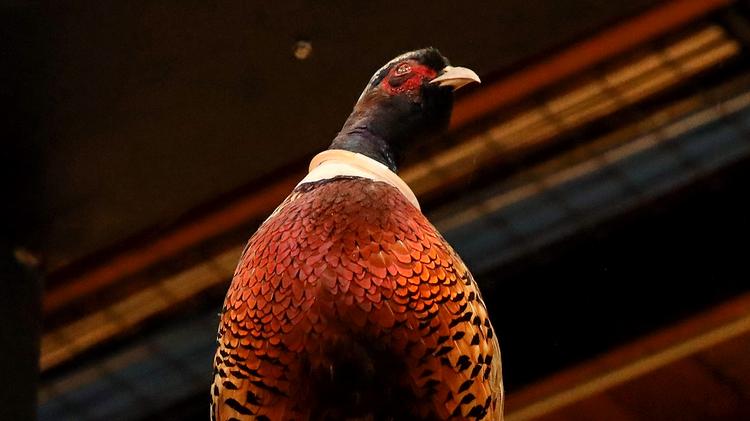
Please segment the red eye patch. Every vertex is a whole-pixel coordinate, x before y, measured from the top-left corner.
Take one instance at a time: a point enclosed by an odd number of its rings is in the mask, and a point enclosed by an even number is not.
[[[405,93],[418,91],[424,80],[430,80],[437,76],[437,72],[426,66],[412,62],[407,63],[403,63],[394,67],[384,79],[381,83],[382,88],[391,95],[396,95]]]

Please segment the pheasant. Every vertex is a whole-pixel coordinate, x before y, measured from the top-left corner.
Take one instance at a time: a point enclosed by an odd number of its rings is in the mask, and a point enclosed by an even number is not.
[[[312,159],[309,173],[250,238],[237,267],[222,310],[214,366],[211,413],[212,420],[262,420],[271,421],[306,420],[501,420],[504,405],[499,346],[475,280],[458,255],[424,216],[411,189],[395,174],[403,146],[446,128],[451,113],[454,90],[479,79],[472,70],[453,66],[433,47],[397,56],[376,72],[367,85],[346,122],[329,148]]]

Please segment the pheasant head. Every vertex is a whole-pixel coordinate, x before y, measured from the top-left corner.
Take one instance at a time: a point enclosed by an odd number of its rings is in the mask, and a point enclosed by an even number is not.
[[[357,101],[353,111],[328,149],[342,149],[363,154],[384,164],[393,171],[397,170],[400,153],[407,144],[445,129],[448,124],[453,104],[453,91],[472,82],[481,82],[476,73],[467,68],[450,66],[448,61],[436,48],[425,48],[400,55],[381,67],[372,77]]]

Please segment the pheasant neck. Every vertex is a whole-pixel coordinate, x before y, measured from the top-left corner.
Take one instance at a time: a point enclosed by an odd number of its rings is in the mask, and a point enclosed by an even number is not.
[[[397,172],[396,158],[388,142],[384,139],[374,133],[366,127],[356,127],[339,133],[329,147],[329,150],[339,149],[361,154],[375,160],[389,168],[393,172]]]

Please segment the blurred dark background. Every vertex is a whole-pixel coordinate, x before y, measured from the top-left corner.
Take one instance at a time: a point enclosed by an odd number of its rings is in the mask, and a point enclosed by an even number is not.
[[[244,241],[305,173],[309,158],[329,144],[373,71],[396,54],[431,44],[457,64],[475,69],[485,83],[460,93],[449,133],[411,151],[401,174],[419,197],[425,213],[457,249],[478,279],[501,341],[508,398],[507,420],[750,420],[750,292],[747,259],[750,224],[750,2],[710,0],[432,2],[330,1],[274,2],[211,1],[117,2],[3,2],[0,11],[4,143],[3,166],[8,226],[2,230],[2,270],[5,292],[0,295],[1,419],[80,420],[202,420],[208,417],[208,392],[218,310]]]

